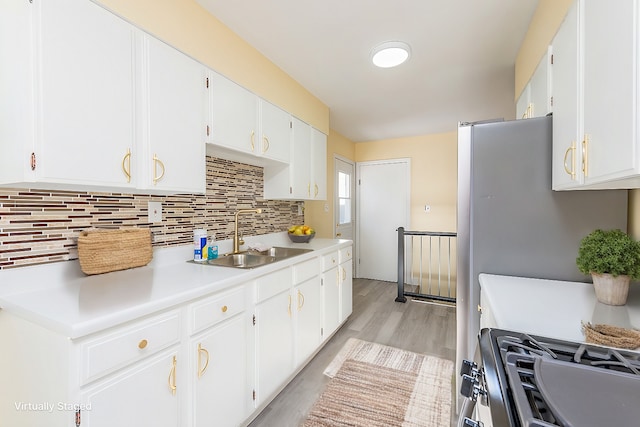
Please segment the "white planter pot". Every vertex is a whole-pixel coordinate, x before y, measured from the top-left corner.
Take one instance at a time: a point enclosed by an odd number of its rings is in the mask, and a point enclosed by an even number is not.
[[[625,275],[614,276],[610,274],[591,273],[593,281],[595,293],[598,300],[599,301],[605,304],[617,306],[624,305],[626,304],[629,289],[630,277]]]

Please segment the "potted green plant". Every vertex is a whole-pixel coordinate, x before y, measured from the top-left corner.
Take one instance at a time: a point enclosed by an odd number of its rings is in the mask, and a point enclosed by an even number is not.
[[[630,279],[640,279],[640,244],[620,230],[603,230],[597,229],[582,239],[576,261],[578,268],[581,272],[592,276],[596,297],[600,302],[610,305],[625,305],[627,299]]]

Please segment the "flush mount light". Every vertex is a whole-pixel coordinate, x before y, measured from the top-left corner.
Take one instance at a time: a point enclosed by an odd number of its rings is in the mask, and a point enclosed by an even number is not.
[[[400,65],[408,59],[410,55],[410,48],[408,44],[398,41],[391,41],[380,44],[371,51],[371,59],[374,65],[383,68],[391,68]]]

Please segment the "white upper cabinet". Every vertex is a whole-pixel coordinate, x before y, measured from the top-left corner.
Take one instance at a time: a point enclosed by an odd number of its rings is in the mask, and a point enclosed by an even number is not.
[[[36,0],[8,5],[3,3],[0,18],[3,35],[0,62],[16,64],[16,70],[0,74],[0,88],[12,88],[0,101],[3,124],[0,128],[0,185],[89,190],[93,189],[153,193],[204,192],[204,149],[203,104],[206,93],[203,83],[204,68],[183,54],[144,34],[129,23],[90,1],[82,0],[60,0],[55,2]],[[160,160],[153,163],[154,153]],[[9,40],[17,40],[14,46]]]
[[[144,110],[143,116],[148,124],[143,130],[144,151],[140,150],[138,157],[139,161],[147,164],[140,165],[140,170],[148,172],[143,186],[152,190],[157,189],[169,192],[186,192],[205,193],[205,143],[203,110],[206,97],[205,74],[205,67],[189,57],[153,37],[145,36],[144,41],[146,55],[144,59],[143,87],[144,101],[140,103]]]
[[[64,0],[55,2],[41,1],[33,7],[39,7],[41,23],[36,29],[40,65],[36,86],[39,90],[36,117],[37,128],[36,165],[38,180],[65,183],[83,181],[87,184],[129,186],[121,166],[128,151],[135,149],[134,138],[133,86],[134,68],[134,30],[129,24],[89,1]]]
[[[255,150],[257,138],[256,134],[258,123],[258,98],[252,93],[234,82],[215,72],[210,72],[210,128],[208,141],[222,148],[229,148],[240,153],[253,154]]]
[[[566,189],[631,188],[640,188],[640,170],[637,131],[638,68],[636,59],[638,55],[638,0],[623,0],[612,2],[579,0],[573,5],[553,42],[554,56],[553,72],[554,78],[554,128],[553,189],[558,190]]]
[[[553,78],[556,83],[554,87],[553,148],[552,177],[553,190],[561,190],[575,187],[582,182],[583,173],[578,173],[581,163],[581,149],[578,138],[579,108],[580,75],[578,41],[579,34],[578,21],[578,4],[574,3],[567,14],[553,41],[554,61],[552,68]]]
[[[268,164],[285,164],[289,163],[290,139],[290,117],[289,113],[266,101],[236,83],[217,73],[210,71],[210,92],[208,120],[208,154],[225,159],[261,166]]]
[[[516,117],[521,119],[545,116],[552,111],[552,78],[551,73],[552,51],[551,45],[545,54],[541,59],[532,77],[525,87],[521,95],[516,104]]]
[[[134,96],[134,65],[135,33],[133,27],[90,1],[64,0],[54,2],[37,0],[32,3],[20,2],[29,5],[20,13],[30,23],[10,38],[21,43],[22,36],[33,40],[33,50],[27,45],[18,57],[30,56],[25,63],[16,61],[16,52],[4,49],[0,52],[2,63],[16,65],[23,74],[13,81],[27,90],[30,96],[15,94],[2,100],[3,119],[9,126],[2,126],[0,147],[2,162],[13,163],[9,174],[2,173],[2,184],[44,182],[61,185],[78,184],[102,186],[133,187],[136,183],[128,181],[122,165],[128,161],[127,154],[135,149]],[[1,26],[15,18],[3,5]],[[4,78],[11,78],[3,71],[2,86],[9,84]],[[30,140],[26,135],[34,135]]]
[[[264,100],[260,100],[260,112],[261,122],[260,145],[257,149],[260,155],[267,158],[287,164],[289,163],[290,159],[291,129],[291,117],[289,113],[270,103]]]
[[[326,169],[327,137],[321,132],[299,119],[291,116],[291,152],[290,163],[287,167],[280,165],[265,165],[264,172],[264,198],[269,199],[316,200],[326,200]]]
[[[326,156],[327,150],[327,137],[322,133],[313,127],[311,130],[312,134],[311,155],[310,161],[312,174],[310,198],[314,200],[326,200],[327,188],[326,190],[327,174],[327,160]]]

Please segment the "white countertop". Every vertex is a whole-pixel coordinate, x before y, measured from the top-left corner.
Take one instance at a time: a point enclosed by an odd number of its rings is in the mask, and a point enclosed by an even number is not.
[[[606,324],[628,328],[640,329],[640,283],[631,283],[627,304],[623,306],[610,306],[597,301],[592,283],[560,281],[485,274],[479,274],[479,282],[498,328],[528,333],[541,336],[580,342],[584,342],[585,338],[581,331],[581,322],[590,322],[594,324]]]
[[[0,270],[0,309],[39,324],[74,339],[145,316],[253,279],[259,276],[352,244],[351,240],[339,240],[315,238],[309,243],[293,244],[284,232],[245,238],[247,244],[258,243],[274,246],[308,248],[314,251],[254,269],[239,269],[198,264],[186,262],[194,257],[192,245],[154,249],[154,258],[147,266],[97,275],[88,276],[82,273],[78,260],[4,270]],[[221,254],[231,251],[231,241],[217,242]]]

